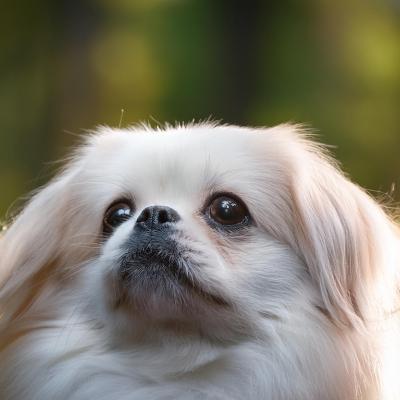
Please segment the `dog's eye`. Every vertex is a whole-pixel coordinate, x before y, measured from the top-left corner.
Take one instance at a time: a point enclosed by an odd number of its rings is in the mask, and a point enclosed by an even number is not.
[[[120,201],[119,202],[112,204],[107,210],[104,216],[103,223],[103,233],[109,233],[113,231],[113,230],[132,216],[133,212],[133,208],[129,201]]]
[[[249,218],[249,214],[247,209],[245,205],[239,200],[226,195],[222,195],[213,199],[209,207],[209,216],[216,222],[223,225],[232,225],[241,224],[247,222]]]

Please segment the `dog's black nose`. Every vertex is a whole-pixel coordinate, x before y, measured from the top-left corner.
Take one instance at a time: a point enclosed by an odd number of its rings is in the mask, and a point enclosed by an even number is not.
[[[138,217],[136,221],[136,226],[146,229],[154,229],[161,228],[164,224],[171,223],[175,223],[180,220],[179,214],[173,209],[169,207],[165,206],[151,206],[144,209]]]

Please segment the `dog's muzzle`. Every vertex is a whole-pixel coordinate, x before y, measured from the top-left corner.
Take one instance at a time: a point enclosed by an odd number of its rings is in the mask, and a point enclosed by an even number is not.
[[[138,217],[131,234],[123,248],[124,252],[120,260],[119,276],[125,285],[137,284],[154,285],[158,286],[166,283],[170,281],[177,283],[188,278],[187,273],[187,266],[184,259],[182,250],[173,236],[176,232],[176,223],[180,220],[180,216],[174,209],[164,206],[152,206],[144,209]]]

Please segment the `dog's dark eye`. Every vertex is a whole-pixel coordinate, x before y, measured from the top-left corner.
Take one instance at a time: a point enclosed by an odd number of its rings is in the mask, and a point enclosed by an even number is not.
[[[245,205],[239,200],[226,195],[222,195],[213,199],[209,207],[209,216],[216,222],[222,225],[232,225],[241,224],[247,222],[249,218],[249,214],[247,209]]]
[[[133,212],[133,208],[129,201],[119,201],[119,202],[112,204],[107,210],[104,216],[103,223],[103,233],[109,233],[113,231],[113,230],[132,216]]]

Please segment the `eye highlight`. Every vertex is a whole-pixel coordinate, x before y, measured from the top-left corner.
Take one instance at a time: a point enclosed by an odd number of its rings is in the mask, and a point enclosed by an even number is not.
[[[120,200],[112,204],[107,210],[104,215],[103,222],[103,233],[108,234],[112,232],[116,228],[131,217],[133,214],[133,207],[130,201],[126,200]]]
[[[220,225],[227,226],[237,226],[246,224],[250,221],[250,216],[247,208],[242,201],[237,198],[227,194],[222,194],[213,198],[208,208],[208,215],[213,221]]]

